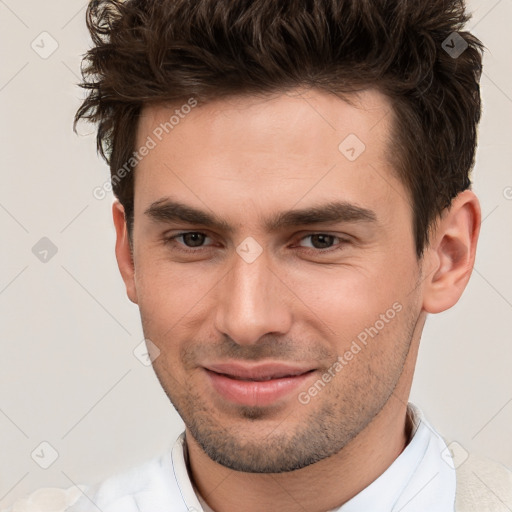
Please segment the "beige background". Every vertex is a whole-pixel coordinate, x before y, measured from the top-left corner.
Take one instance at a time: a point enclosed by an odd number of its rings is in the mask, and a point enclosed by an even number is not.
[[[157,454],[170,444],[181,430],[181,421],[167,400],[151,370],[134,358],[133,351],[143,338],[137,309],[126,297],[114,258],[114,232],[110,215],[112,196],[97,201],[91,191],[108,179],[108,167],[96,156],[92,128],[80,138],[72,133],[72,117],[83,93],[77,88],[80,56],[89,46],[84,20],[86,2],[79,0],[52,0],[48,2],[0,0],[2,62],[0,67],[1,149],[0,226],[0,279],[0,508],[40,486],[68,487],[74,483],[88,483]],[[475,272],[463,298],[455,308],[428,320],[422,343],[412,397],[442,434],[459,442],[465,449],[488,455],[512,467],[512,332],[512,69],[511,0],[474,0],[469,4],[474,16],[470,26],[488,47],[482,84],[484,107],[474,180],[482,205],[484,220]],[[49,238],[59,251],[44,264],[31,251],[42,236]],[[46,470],[38,464],[51,462],[52,449],[40,443],[47,442],[58,452],[58,459]]]

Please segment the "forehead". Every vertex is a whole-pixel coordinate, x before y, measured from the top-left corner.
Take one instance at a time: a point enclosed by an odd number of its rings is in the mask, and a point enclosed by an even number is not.
[[[160,105],[143,108],[137,132],[137,148],[147,144],[150,139],[152,148],[138,165],[135,174],[135,201],[140,209],[166,196],[181,196],[190,204],[200,205],[227,214],[240,215],[240,209],[250,204],[271,209],[278,211],[280,206],[340,200],[363,206],[386,196],[388,201],[396,201],[389,189],[399,190],[404,201],[406,193],[394,176],[387,157],[392,116],[390,101],[376,90],[367,90],[349,97],[349,102],[333,94],[314,90],[304,91],[296,90],[289,93],[262,97],[248,96],[231,97],[192,107],[194,100],[168,106]]]
[[[369,149],[380,149],[389,131],[390,115],[392,109],[388,98],[373,88],[344,97],[314,89],[310,90],[295,89],[289,92],[260,96],[242,95],[211,101],[199,106],[189,106],[196,103],[193,97],[171,105],[148,105],[142,110],[137,131],[137,144],[142,144],[147,134],[153,134],[162,143],[190,139],[200,139],[205,143],[223,142],[218,147],[219,153],[225,148],[233,149],[236,144],[238,154],[253,150],[281,153],[288,148],[288,157],[302,153],[311,154],[310,149],[318,146],[319,141],[329,144],[336,150],[344,135],[353,134],[363,141]],[[181,146],[180,151],[188,149]]]

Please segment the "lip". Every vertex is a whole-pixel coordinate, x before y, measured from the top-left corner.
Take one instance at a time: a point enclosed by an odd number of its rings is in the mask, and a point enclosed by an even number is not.
[[[284,398],[303,384],[313,374],[315,369],[310,367],[301,367],[280,363],[270,363],[254,365],[244,365],[233,363],[210,364],[204,368],[214,390],[228,401],[247,406],[266,406]]]

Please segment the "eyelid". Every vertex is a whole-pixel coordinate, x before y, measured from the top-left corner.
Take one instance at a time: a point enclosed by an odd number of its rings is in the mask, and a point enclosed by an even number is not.
[[[187,247],[184,243],[177,241],[177,239],[190,234],[195,233],[193,234],[203,235],[207,238],[213,239],[207,232],[203,231],[197,231],[190,230],[186,231],[182,231],[173,234],[165,233],[162,236],[162,241],[166,244],[176,244],[178,251],[190,254],[195,254],[205,250],[206,249],[210,249],[213,245],[202,245],[198,247]]]
[[[353,242],[352,237],[345,234],[337,234],[321,231],[315,231],[311,232],[303,233],[298,237],[294,238],[299,242],[314,235],[326,235],[338,240],[340,242],[332,247],[324,249],[317,249],[313,247],[300,247],[302,252],[318,255],[326,254],[343,250],[346,245]],[[165,243],[173,243],[182,236],[189,234],[198,234],[203,235],[207,238],[213,239],[213,237],[209,235],[207,231],[199,231],[189,230],[187,231],[181,231],[172,235],[164,234],[162,237]],[[178,250],[187,253],[198,253],[210,249],[212,245],[193,247],[188,247],[182,243],[178,242],[179,247]]]
[[[348,235],[344,235],[331,233],[322,231],[317,231],[311,232],[301,235],[298,241],[300,242],[305,239],[315,235],[323,235],[331,237],[338,240],[338,243],[331,247],[324,249],[317,249],[313,247],[302,247],[303,252],[309,253],[313,253],[319,255],[331,253],[343,250],[346,245],[353,242],[352,238]]]
[[[342,241],[346,241],[348,242],[350,237],[347,235],[343,235],[337,234],[321,231],[314,231],[316,232],[311,232],[306,234],[302,234],[298,239],[298,240],[302,240],[309,237],[317,235],[323,235],[332,237]]]

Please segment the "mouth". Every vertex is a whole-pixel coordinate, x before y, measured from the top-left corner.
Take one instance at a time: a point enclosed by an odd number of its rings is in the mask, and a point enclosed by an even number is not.
[[[213,390],[225,400],[241,405],[252,406],[266,406],[289,397],[298,388],[305,385],[317,369],[309,367],[301,367],[278,363],[270,363],[251,366],[231,363],[208,365],[204,368]]]
[[[236,380],[246,381],[261,382],[278,379],[290,377],[296,377],[302,375],[302,374],[291,375],[287,374],[283,375],[272,375],[264,377],[256,378],[246,378],[225,374],[219,373],[219,375],[223,375],[226,377]],[[308,373],[310,372],[306,372],[304,373]]]

